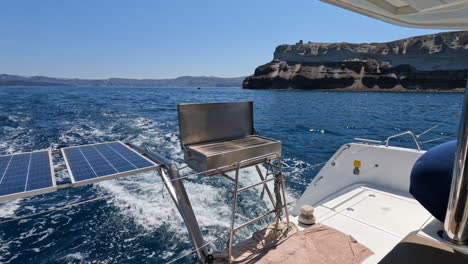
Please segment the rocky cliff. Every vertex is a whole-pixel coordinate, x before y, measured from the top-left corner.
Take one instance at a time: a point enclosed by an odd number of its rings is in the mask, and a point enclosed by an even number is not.
[[[319,89],[370,90],[461,90],[465,87],[468,70],[468,31],[461,32],[449,32],[420,36],[384,43],[305,43],[301,41],[294,45],[281,45],[276,48],[273,61],[258,67],[255,71],[254,75],[246,78],[243,83],[243,89]]]

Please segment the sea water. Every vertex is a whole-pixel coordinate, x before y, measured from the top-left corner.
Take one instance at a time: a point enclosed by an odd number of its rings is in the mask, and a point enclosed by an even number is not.
[[[410,130],[417,134],[433,128],[419,137],[423,149],[427,149],[445,141],[456,138],[463,95],[456,93],[389,93],[245,90],[236,88],[110,88],[49,87],[1,87],[0,92],[0,155],[5,154],[118,140],[128,142],[153,150],[174,161],[181,167],[185,166],[178,136],[177,103],[190,103],[237,101],[254,101],[255,127],[258,134],[283,141],[283,159],[289,200],[298,198],[321,167],[313,165],[326,162],[340,146],[353,141],[354,137],[383,140],[391,135]],[[105,199],[74,207],[0,225],[0,263],[165,263],[193,249],[183,222],[157,175],[149,172],[87,186],[61,190],[57,192],[0,204],[0,222],[9,218],[33,213],[107,195],[112,195]],[[184,180],[185,185],[206,240],[216,239],[228,230],[232,195],[232,184],[224,178],[210,178],[194,177]],[[268,199],[259,200],[261,187],[242,193],[237,221],[241,223],[269,209]],[[391,141],[392,145],[415,148],[415,144],[408,135]],[[258,180],[254,170],[246,168],[241,176],[244,185]],[[238,232],[237,239],[246,238],[264,222]],[[196,263],[196,256],[192,254],[176,263]],[[227,239],[223,236],[214,244],[219,250],[225,247]],[[66,172],[57,173],[58,182],[69,182]],[[181,170],[183,176],[194,172],[186,168]],[[64,163],[60,157],[55,157],[55,163]]]

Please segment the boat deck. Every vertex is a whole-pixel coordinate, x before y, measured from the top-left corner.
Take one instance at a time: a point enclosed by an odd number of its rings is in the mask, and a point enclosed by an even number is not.
[[[412,232],[418,231],[424,227],[432,218],[429,212],[422,207],[415,199],[405,196],[361,185],[354,185],[326,199],[318,205],[315,205],[315,212],[316,222],[327,225],[352,236],[360,243],[364,245],[373,251],[374,255],[365,260],[364,263],[377,263],[396,245],[407,235]],[[297,222],[297,216],[293,221]]]

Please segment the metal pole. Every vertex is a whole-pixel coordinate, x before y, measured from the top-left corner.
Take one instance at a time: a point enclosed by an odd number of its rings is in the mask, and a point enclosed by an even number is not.
[[[187,193],[176,166],[168,160],[157,153],[142,149],[131,145],[136,150],[150,159],[158,163],[162,166],[158,171],[160,176],[185,223],[188,232],[196,249],[197,256],[200,263],[205,263],[205,261],[209,255],[208,251],[199,226]]]
[[[200,228],[189,199],[182,181],[179,177],[180,177],[177,169],[175,165],[171,165],[168,169],[168,175],[171,182],[165,181],[164,182],[167,187],[172,182],[178,202],[179,206],[178,207],[185,224],[196,250],[197,255],[199,259],[200,263],[204,263],[208,255],[207,249],[203,246],[205,243]]]
[[[467,158],[468,148],[468,81],[467,84],[464,95],[463,108],[460,123],[458,143],[455,159],[450,196],[444,225],[445,230],[444,235],[448,241],[458,244],[468,244],[468,162]]]
[[[228,247],[228,263],[232,263],[232,249],[234,236],[235,230],[235,217],[237,204],[238,184],[239,176],[240,164],[238,161],[235,176],[234,188],[233,201],[230,230],[230,235]]]

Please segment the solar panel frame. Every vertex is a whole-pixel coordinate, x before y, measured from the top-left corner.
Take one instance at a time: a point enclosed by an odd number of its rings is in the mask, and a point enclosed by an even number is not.
[[[110,141],[112,142],[97,143],[84,145],[61,148],[61,153],[64,158],[65,162],[73,187],[76,187],[113,179],[120,177],[132,175],[143,172],[159,169],[161,165],[158,164],[144,156],[139,153],[135,150],[120,141]],[[66,150],[76,148],[81,148],[85,147],[101,145],[111,144],[113,143],[117,143],[121,145],[127,149],[131,151],[140,157],[152,164],[152,166],[130,170],[118,173],[108,174],[110,175],[101,176],[84,180],[77,180],[73,174],[73,170],[71,165],[69,161],[69,158],[66,153]],[[108,163],[112,166],[110,162]],[[93,167],[90,165],[91,169]]]
[[[52,159],[52,152],[49,148],[45,150],[41,150],[12,154],[4,155],[0,155],[0,157],[14,156],[18,155],[31,154],[43,152],[47,152],[48,156],[48,164],[50,169],[51,177],[51,182],[52,186],[43,188],[36,189],[28,191],[19,192],[0,196],[0,202],[4,202],[20,198],[23,198],[57,191],[57,186],[56,181],[55,172]],[[26,178],[25,188],[27,188],[28,178]],[[7,169],[5,169],[6,174]]]

